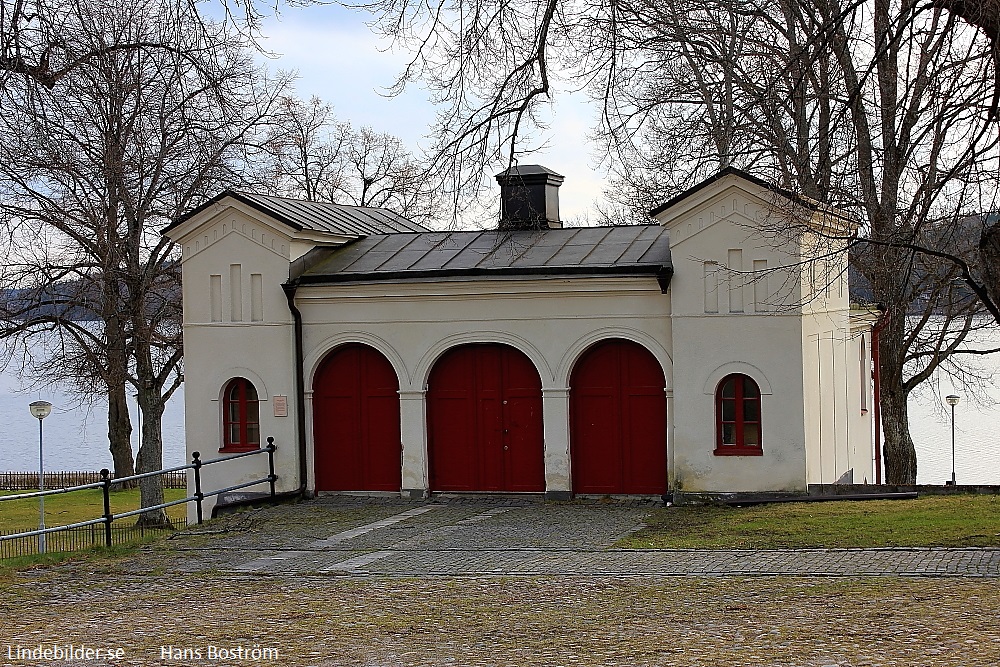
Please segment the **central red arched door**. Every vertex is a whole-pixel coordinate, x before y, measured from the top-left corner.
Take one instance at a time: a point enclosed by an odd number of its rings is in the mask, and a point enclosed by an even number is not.
[[[570,391],[572,478],[574,494],[662,494],[666,492],[666,454],[667,438],[665,380],[661,367],[653,355],[639,344],[614,338],[594,345],[578,361],[571,376]]]
[[[533,364],[523,353],[509,346],[497,344],[470,344],[451,349],[436,362],[430,376],[428,392],[428,428],[431,490],[461,492],[491,491],[496,492],[544,492],[544,472],[541,381]]]
[[[397,376],[391,364],[381,353],[366,345],[348,344],[335,349],[324,360],[314,379],[313,396],[316,491],[399,491],[401,487],[401,452],[399,388]]]

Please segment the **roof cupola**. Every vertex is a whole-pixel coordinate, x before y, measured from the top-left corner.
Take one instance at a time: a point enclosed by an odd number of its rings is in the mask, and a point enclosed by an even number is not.
[[[495,176],[500,185],[501,211],[499,230],[525,229],[557,229],[563,227],[559,214],[558,190],[565,177],[539,165],[523,165],[511,167]]]

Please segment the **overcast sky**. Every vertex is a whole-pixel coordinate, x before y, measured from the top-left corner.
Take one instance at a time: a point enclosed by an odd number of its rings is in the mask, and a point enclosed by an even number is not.
[[[411,88],[402,96],[388,99],[383,93],[393,82],[407,61],[407,53],[389,50],[390,45],[377,39],[365,24],[366,15],[333,5],[283,10],[278,18],[267,21],[263,27],[264,47],[279,55],[267,61],[269,68],[297,70],[300,76],[297,85],[298,96],[305,100],[314,95],[333,105],[338,119],[350,121],[356,127],[367,125],[378,131],[396,135],[415,152],[434,117],[434,109],[421,89]],[[603,175],[596,171],[586,137],[592,125],[593,113],[581,94],[560,95],[559,102],[554,108],[551,127],[546,136],[550,148],[545,152],[521,159],[522,164],[540,163],[567,177],[559,193],[562,218],[586,214],[604,189]]]

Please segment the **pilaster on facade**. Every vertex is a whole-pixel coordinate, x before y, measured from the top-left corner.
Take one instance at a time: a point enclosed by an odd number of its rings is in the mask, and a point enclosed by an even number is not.
[[[402,476],[401,493],[403,497],[414,498],[426,497],[429,489],[429,475],[428,470],[426,426],[426,389],[400,390],[400,427],[402,450]]]

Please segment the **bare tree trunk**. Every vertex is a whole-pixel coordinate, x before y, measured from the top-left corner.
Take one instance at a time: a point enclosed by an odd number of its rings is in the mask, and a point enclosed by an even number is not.
[[[105,323],[105,336],[107,343],[106,367],[103,371],[108,400],[108,430],[109,446],[113,461],[115,477],[127,477],[135,474],[131,441],[132,427],[128,410],[127,397],[128,362],[125,339],[118,316],[113,315]],[[116,309],[118,295],[105,288],[105,299],[109,308]],[[135,488],[135,482],[129,482],[118,488]],[[117,290],[117,285],[112,286]]]
[[[879,337],[880,371],[880,404],[882,419],[886,483],[896,485],[916,484],[917,466],[916,452],[909,431],[907,412],[908,391],[906,387],[903,358],[907,352],[904,341],[905,325],[904,316],[893,315]]]
[[[137,466],[140,472],[150,472],[162,468],[162,436],[161,425],[164,406],[158,391],[139,391],[139,401],[142,412],[142,439],[137,458]],[[164,503],[162,476],[146,477],[139,481],[141,507],[149,507]],[[172,525],[164,509],[159,509],[140,514],[136,524],[147,527],[168,527]]]
[[[132,428],[128,411],[126,385],[123,383],[108,390],[108,434],[114,469],[114,477],[118,478],[130,476],[135,474],[135,470],[130,439]],[[135,482],[125,482],[120,488],[135,488]]]
[[[1000,306],[1000,223],[995,223],[982,231],[979,246],[979,252],[984,284],[988,294],[994,305]]]

